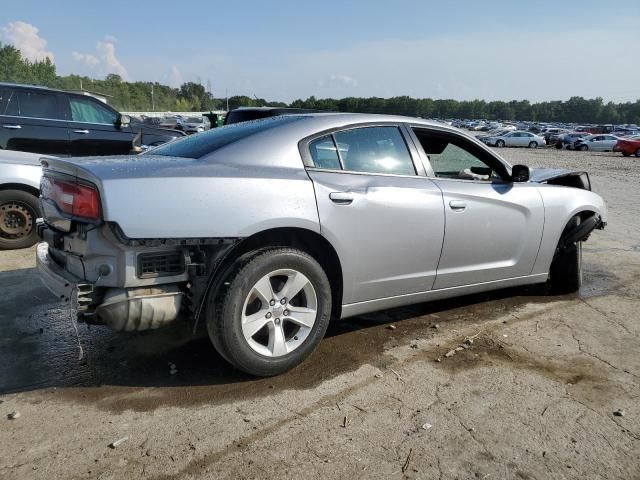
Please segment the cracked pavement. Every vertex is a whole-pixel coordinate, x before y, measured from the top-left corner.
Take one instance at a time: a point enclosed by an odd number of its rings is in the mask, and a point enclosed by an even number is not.
[[[127,336],[80,324],[77,339],[68,311],[37,282],[32,250],[0,253],[0,479],[97,478],[185,479],[190,478],[348,478],[640,479],[640,221],[636,214],[640,200],[640,163],[617,155],[545,150],[500,150],[511,163],[586,169],[595,188],[606,200],[611,213],[607,230],[594,233],[584,247],[585,283],[579,295],[548,297],[541,288],[513,289],[366,315],[332,325],[326,339],[307,362],[288,374],[273,379],[252,379],[230,369],[203,338],[192,339],[187,327]],[[129,439],[113,450],[108,444],[127,435]],[[169,375],[168,361],[177,365],[178,375]],[[19,420],[6,419],[12,410],[21,412]],[[444,354],[460,345],[464,347],[448,358]],[[85,354],[79,359],[78,341]]]

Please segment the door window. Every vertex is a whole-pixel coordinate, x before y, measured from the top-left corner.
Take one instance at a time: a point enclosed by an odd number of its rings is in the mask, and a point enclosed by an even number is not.
[[[101,105],[96,101],[86,98],[70,97],[71,117],[73,121],[86,123],[107,124],[113,125],[117,119],[117,114],[111,110]]]
[[[436,177],[465,180],[490,181],[508,177],[508,173],[504,165],[498,160],[483,149],[464,138],[442,132],[438,132],[413,128],[424,151],[427,155],[432,168]]]
[[[61,119],[56,94],[35,91],[21,90],[15,90],[6,103],[5,115],[50,119]]]
[[[334,134],[335,142],[339,147],[339,151],[344,170],[380,174],[416,175],[412,159],[403,137],[398,127],[384,127],[367,127],[341,131]]]

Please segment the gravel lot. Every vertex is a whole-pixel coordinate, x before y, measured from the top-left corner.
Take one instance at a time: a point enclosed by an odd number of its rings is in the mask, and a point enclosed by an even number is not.
[[[585,285],[579,295],[546,297],[539,288],[515,289],[393,310],[334,323],[317,352],[301,367],[279,378],[254,380],[230,369],[214,352],[206,338],[192,339],[186,327],[134,335],[115,334],[103,328],[78,325],[78,338],[68,310],[45,290],[34,271],[33,250],[0,253],[0,479],[98,478],[102,479],[143,478],[155,479],[214,478],[453,478],[530,479],[640,478],[640,218],[640,161],[616,155],[537,149],[503,149],[499,152],[512,163],[585,169],[591,174],[594,190],[605,197],[611,213],[606,231],[594,233],[584,249]],[[471,347],[441,361],[435,361],[473,335]],[[170,376],[169,361],[176,365],[179,373]],[[22,415],[12,421],[6,416],[15,410]],[[128,436],[116,449],[109,443]]]

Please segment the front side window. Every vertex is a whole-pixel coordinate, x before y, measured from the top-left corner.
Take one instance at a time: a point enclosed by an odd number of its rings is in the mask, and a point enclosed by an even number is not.
[[[463,180],[492,181],[507,175],[504,165],[485,151],[464,138],[442,132],[437,132],[415,128],[414,131],[424,151],[427,155],[432,168],[436,177]]]
[[[349,171],[379,174],[416,175],[410,152],[398,127],[392,126],[381,126],[377,127],[364,127],[334,133],[335,142],[339,147],[339,151],[342,161],[344,170]]]
[[[49,119],[61,119],[56,95],[51,93],[22,90],[14,90],[6,105],[5,115],[9,115],[27,117]]]
[[[117,114],[111,110],[99,104],[98,102],[85,98],[70,97],[71,117],[73,121],[86,123],[107,124],[114,124],[117,119]]]

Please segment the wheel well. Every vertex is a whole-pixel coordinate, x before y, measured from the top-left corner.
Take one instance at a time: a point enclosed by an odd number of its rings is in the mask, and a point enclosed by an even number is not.
[[[337,253],[329,241],[316,232],[300,228],[277,228],[257,233],[241,241],[230,253],[229,257],[224,260],[226,264],[234,261],[241,256],[249,252],[267,247],[289,247],[301,250],[309,254],[320,264],[327,275],[332,291],[332,310],[335,317],[340,318],[343,287],[343,278],[341,265]]]
[[[0,191],[5,190],[20,190],[25,192],[31,194],[37,198],[40,196],[39,190],[35,188],[28,185],[17,183],[7,183],[5,184],[0,184]]]

